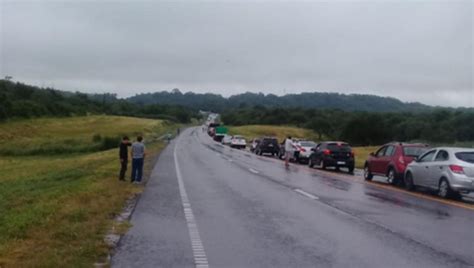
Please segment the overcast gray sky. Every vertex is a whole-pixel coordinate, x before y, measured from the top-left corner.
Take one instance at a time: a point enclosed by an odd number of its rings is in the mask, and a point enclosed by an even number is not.
[[[219,2],[185,1],[174,2],[128,1],[13,1],[1,0],[0,76],[11,75],[15,80],[43,86],[53,86],[59,89],[89,92],[113,92],[124,98],[141,92],[150,92],[179,88],[183,91],[220,93],[226,96],[247,91],[280,94],[312,91],[350,93],[364,93],[395,97],[405,101],[417,101],[433,105],[474,107],[473,68],[473,1],[332,1],[328,2],[224,1]]]

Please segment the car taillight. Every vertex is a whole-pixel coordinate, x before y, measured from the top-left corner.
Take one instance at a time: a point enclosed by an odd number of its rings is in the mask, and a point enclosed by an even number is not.
[[[451,165],[449,166],[452,172],[455,173],[460,174],[464,174],[464,171],[462,166],[455,165]]]
[[[326,150],[323,151],[323,154],[326,155],[330,155],[331,153],[331,151],[326,149]]]
[[[403,156],[400,156],[398,160],[401,164],[405,164],[405,160],[404,160]]]

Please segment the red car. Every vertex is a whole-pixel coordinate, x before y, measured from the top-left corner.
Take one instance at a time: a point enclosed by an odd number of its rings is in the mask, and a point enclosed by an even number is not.
[[[403,178],[407,165],[429,148],[427,144],[412,144],[395,142],[384,145],[374,153],[371,153],[364,166],[364,176],[365,180],[372,180],[373,176],[376,175],[387,177],[388,182],[395,185],[403,183]]]

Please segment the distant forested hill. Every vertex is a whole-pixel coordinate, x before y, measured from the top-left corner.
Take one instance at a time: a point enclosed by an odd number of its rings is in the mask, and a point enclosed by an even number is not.
[[[433,107],[419,103],[406,103],[394,98],[369,95],[361,95],[353,94],[349,95],[336,93],[326,93],[316,92],[296,94],[291,94],[280,96],[271,94],[265,95],[261,93],[244,93],[225,98],[220,95],[211,94],[182,93],[176,89],[171,92],[161,92],[141,94],[131,97],[128,100],[134,103],[147,104],[172,104],[185,106],[203,110],[211,110],[217,112],[222,112],[230,108],[241,108],[257,106],[288,108],[296,108],[339,109],[349,111],[405,112],[416,112],[429,110]]]
[[[41,88],[21,83],[4,80],[0,80],[0,121],[12,118],[27,118],[47,116],[61,117],[68,116],[92,114],[103,114],[120,115],[166,119],[186,123],[190,121],[192,117],[197,116],[197,111],[187,107],[177,105],[159,104],[138,105],[125,100],[116,98],[115,94],[86,94],[78,92],[70,92],[62,91],[50,88]]]

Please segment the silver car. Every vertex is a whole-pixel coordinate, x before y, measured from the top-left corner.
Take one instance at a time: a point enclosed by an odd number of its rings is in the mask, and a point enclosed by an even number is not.
[[[407,189],[412,190],[417,186],[420,186],[436,190],[439,196],[445,198],[459,196],[459,193],[468,193],[474,191],[474,149],[470,148],[455,148],[441,147],[429,150],[407,166],[404,181]]]
[[[225,135],[221,142],[223,145],[229,145],[231,144],[232,136],[229,135]]]

